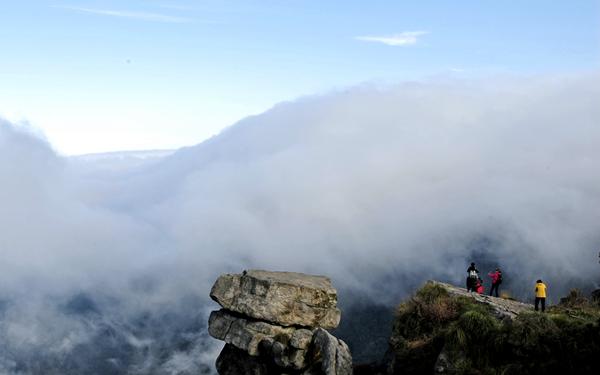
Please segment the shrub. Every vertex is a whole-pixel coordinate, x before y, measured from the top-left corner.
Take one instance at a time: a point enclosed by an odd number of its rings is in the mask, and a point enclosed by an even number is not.
[[[447,349],[452,352],[464,354],[477,368],[487,367],[491,360],[490,355],[496,346],[496,342],[500,333],[500,324],[495,318],[484,312],[472,310],[464,313],[460,317],[456,322],[452,324],[447,334],[446,339]]]
[[[565,297],[560,299],[560,305],[566,307],[583,307],[589,305],[589,300],[583,296],[582,292],[578,289],[572,289],[569,294]]]
[[[415,339],[419,337],[431,335],[435,333],[446,323],[457,318],[460,308],[460,303],[455,299],[450,297],[446,289],[441,286],[428,283],[416,293],[416,295],[408,301],[402,304],[397,308],[394,332],[403,336],[409,339]]]
[[[526,356],[545,356],[550,354],[550,345],[556,342],[560,335],[560,331],[558,327],[548,315],[531,312],[526,313],[521,313],[516,319],[510,330],[508,339],[510,343],[514,345],[516,350],[521,352]]]

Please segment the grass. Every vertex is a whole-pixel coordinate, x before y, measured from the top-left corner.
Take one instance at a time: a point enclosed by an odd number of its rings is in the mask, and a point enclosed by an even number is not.
[[[573,291],[557,306],[550,307],[545,314],[534,312],[521,313],[516,319],[500,321],[492,315],[490,307],[476,302],[470,298],[449,295],[443,286],[427,283],[411,298],[398,307],[391,341],[396,355],[396,367],[403,373],[431,373],[439,354],[443,349],[451,364],[451,374],[521,374],[564,373],[593,374],[600,373],[600,361],[597,357],[600,352],[600,306],[587,300],[579,291]]]

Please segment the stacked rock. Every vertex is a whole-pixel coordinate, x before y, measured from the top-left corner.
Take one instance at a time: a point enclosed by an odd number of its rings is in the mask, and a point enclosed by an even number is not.
[[[210,293],[211,298],[222,306],[221,310],[212,312],[209,319],[209,331],[210,335],[227,343],[216,362],[218,373],[224,375],[237,374],[269,375],[276,374],[320,375],[333,375],[352,374],[352,360],[348,346],[325,330],[336,328],[342,315],[337,307],[337,293],[328,278],[297,273],[249,270],[239,274],[226,274],[218,278]]]

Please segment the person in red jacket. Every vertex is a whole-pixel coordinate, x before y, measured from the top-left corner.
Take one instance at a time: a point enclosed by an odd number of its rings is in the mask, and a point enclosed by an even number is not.
[[[489,295],[492,296],[492,295],[495,290],[495,296],[499,298],[499,287],[502,282],[502,274],[500,269],[496,268],[495,272],[491,272],[487,275],[492,279],[492,286],[491,286]]]

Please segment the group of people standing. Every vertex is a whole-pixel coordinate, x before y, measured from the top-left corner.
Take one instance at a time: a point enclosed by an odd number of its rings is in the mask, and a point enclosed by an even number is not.
[[[471,263],[470,267],[467,270],[468,275],[467,280],[467,290],[481,294],[484,294],[485,290],[483,285],[483,281],[480,277],[480,271],[476,268],[475,263]],[[495,296],[499,298],[499,287],[502,282],[502,273],[499,267],[494,271],[487,274],[491,278],[492,284],[489,295],[492,296],[495,291]]]
[[[466,284],[467,288],[467,291],[482,294],[484,294],[485,290],[482,279],[481,279],[479,270],[476,268],[475,263],[472,263],[467,270],[468,275]],[[541,304],[541,311],[545,312],[546,290],[546,286],[541,280],[537,280],[535,288],[535,311],[539,311],[539,307]],[[499,288],[503,281],[503,277],[500,268],[496,268],[495,271],[489,272],[488,275],[491,279],[491,286],[489,294],[490,296],[495,295],[495,297],[499,297]]]

